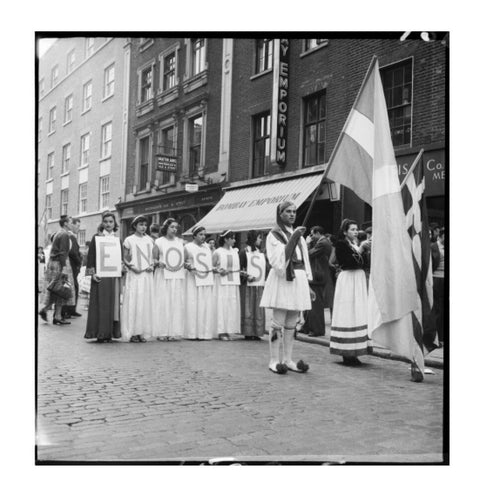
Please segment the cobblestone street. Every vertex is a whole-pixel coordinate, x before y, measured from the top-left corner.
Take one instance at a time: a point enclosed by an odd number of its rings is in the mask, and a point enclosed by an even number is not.
[[[268,342],[244,341],[241,337],[230,342],[214,341],[197,341],[99,344],[83,340],[86,311],[82,309],[84,316],[63,327],[40,323],[38,331],[38,376],[37,455],[39,461],[133,461],[200,460],[228,456],[241,460],[374,461],[442,461],[442,370],[437,370],[421,384],[410,383],[408,364],[366,356],[362,368],[346,368],[322,346],[297,341],[294,355],[310,362],[311,370],[305,375],[290,373],[284,376],[276,376],[267,370]]]

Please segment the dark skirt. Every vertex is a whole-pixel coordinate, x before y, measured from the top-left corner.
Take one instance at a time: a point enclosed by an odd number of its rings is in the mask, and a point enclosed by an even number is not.
[[[260,303],[263,292],[263,286],[251,286],[241,285],[240,289],[241,301],[241,333],[245,336],[254,336],[259,337],[263,336],[265,329],[265,309],[260,307]]]
[[[120,324],[120,278],[102,278],[100,282],[91,281],[91,286],[89,302],[86,332],[84,338],[89,339],[108,339],[121,337]]]
[[[305,319],[305,323],[303,327],[304,331],[315,336],[325,336],[325,330],[324,299],[325,289],[323,286],[315,285],[310,285],[311,289],[315,292],[316,299],[312,303],[312,309],[306,313]]]

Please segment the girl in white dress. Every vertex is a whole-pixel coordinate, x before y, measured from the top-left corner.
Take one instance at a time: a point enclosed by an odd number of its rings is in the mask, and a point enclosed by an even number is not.
[[[213,290],[214,286],[212,258],[212,252],[205,242],[206,232],[204,228],[200,226],[193,230],[193,241],[186,244],[184,248],[185,266],[187,270],[185,281],[185,304],[182,310],[185,314],[184,335],[185,339],[190,339],[209,340],[217,337],[215,314],[216,307],[215,303]]]
[[[147,227],[147,219],[143,216],[137,216],[132,222],[132,227],[136,233],[127,237],[124,242],[124,262],[128,270],[126,278],[122,311],[122,335],[125,340],[132,342],[146,342],[147,338],[151,337],[153,326],[153,308],[154,302],[153,289],[153,271],[154,267],[153,252],[154,242],[146,233]]]
[[[213,264],[217,272],[215,276],[215,293],[217,305],[217,329],[219,334],[219,338],[223,340],[230,340],[230,334],[241,332],[241,321],[240,284],[240,265],[238,249],[234,248],[235,240],[235,235],[232,231],[228,230],[220,235],[218,243],[219,247],[213,252]]]
[[[265,284],[260,306],[273,309],[271,329],[269,334],[270,350],[270,359],[269,368],[272,372],[283,374],[290,370],[297,372],[306,372],[309,367],[303,360],[297,362],[293,361],[292,356],[295,327],[301,311],[311,310],[311,292],[307,281],[312,278],[306,242],[302,236],[305,231],[305,227],[297,227],[294,231],[292,227],[296,218],[296,207],[294,203],[287,201],[277,205],[277,224],[269,233],[266,241],[267,257],[272,267]],[[283,344],[283,357],[280,356],[280,344]]]
[[[164,222],[160,231],[162,237],[155,240],[153,255],[156,267],[154,275],[155,300],[154,309],[153,336],[160,340],[178,340],[182,339],[184,332],[185,282],[184,255],[183,241],[177,237],[178,223],[171,217]]]

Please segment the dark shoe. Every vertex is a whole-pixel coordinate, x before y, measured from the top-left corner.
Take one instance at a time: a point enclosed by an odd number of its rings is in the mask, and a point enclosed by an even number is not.
[[[148,341],[142,336],[138,336],[137,338],[137,342],[139,342],[144,343]]]
[[[82,315],[75,311],[76,312],[71,313],[71,317],[81,317]]]
[[[97,338],[96,342],[99,343],[103,343],[106,341],[103,339]]]
[[[71,314],[69,313],[62,313],[62,319],[67,319],[71,318]]]
[[[138,337],[137,336],[133,336],[130,338],[130,342],[132,343],[136,343],[139,342],[138,339]]]
[[[69,325],[72,323],[65,320],[64,319],[60,320],[54,318],[53,320],[53,324],[56,325]]]
[[[271,369],[269,366],[269,370],[274,373],[284,375],[282,374],[286,374],[288,370],[288,368],[285,364],[281,363],[277,363],[279,364],[276,364],[276,369]]]
[[[46,322],[48,322],[47,315],[46,311],[44,310],[43,310],[39,312],[39,316]]]
[[[360,366],[364,364],[356,357],[353,357],[351,360],[351,364],[354,366]]]

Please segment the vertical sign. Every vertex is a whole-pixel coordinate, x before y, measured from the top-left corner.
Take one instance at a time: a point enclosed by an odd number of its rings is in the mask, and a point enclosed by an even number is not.
[[[119,238],[112,236],[95,236],[96,252],[96,274],[100,277],[121,277],[121,250]]]
[[[274,41],[273,90],[272,110],[271,149],[270,156],[271,162],[282,167],[286,166],[287,140],[288,92],[289,82],[289,39],[276,39]]]

